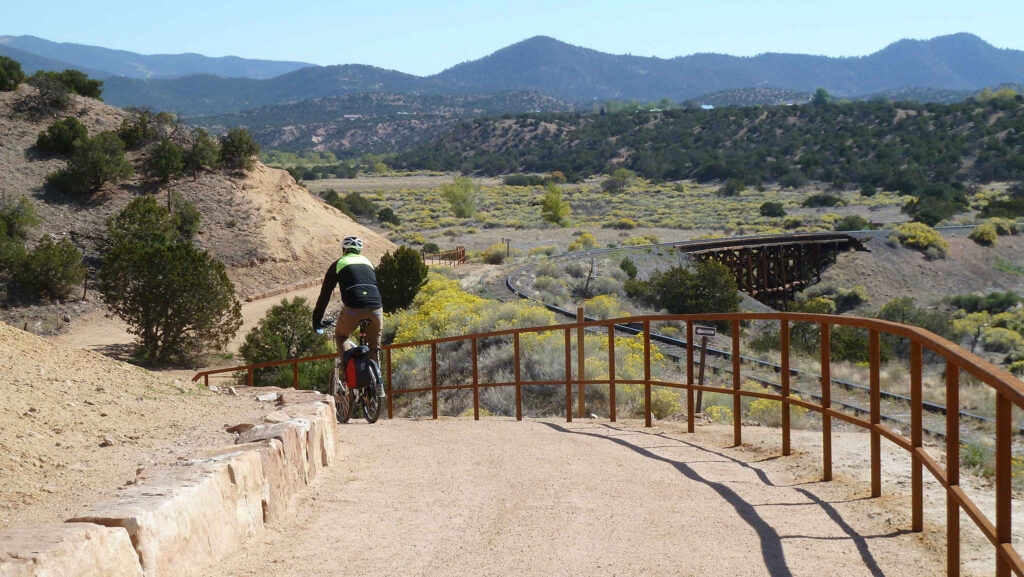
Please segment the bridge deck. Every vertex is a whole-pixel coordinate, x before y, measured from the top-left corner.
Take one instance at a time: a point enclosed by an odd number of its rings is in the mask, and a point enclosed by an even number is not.
[[[293,515],[224,564],[215,574],[236,576],[337,575],[806,575],[943,575],[942,536],[905,534],[907,506],[905,498],[863,499],[868,487],[857,482],[816,483],[810,456],[769,459],[748,448],[728,448],[716,427],[702,427],[697,435],[682,435],[673,423],[654,429],[589,420],[573,423],[528,420],[520,423],[494,418],[478,423],[468,420],[414,421],[400,420],[342,425],[341,463],[328,471],[299,497]],[[751,430],[773,440],[777,430]],[[819,434],[807,432],[808,443]]]

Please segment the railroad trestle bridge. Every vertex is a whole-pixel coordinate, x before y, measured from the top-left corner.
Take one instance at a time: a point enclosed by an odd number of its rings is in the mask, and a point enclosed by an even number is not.
[[[755,237],[722,239],[681,243],[677,245],[677,249],[700,261],[714,260],[726,265],[734,275],[739,289],[764,304],[777,309],[784,309],[795,293],[820,280],[823,270],[836,262],[839,253],[852,250],[867,251],[863,239],[849,234],[837,233],[807,233]]]

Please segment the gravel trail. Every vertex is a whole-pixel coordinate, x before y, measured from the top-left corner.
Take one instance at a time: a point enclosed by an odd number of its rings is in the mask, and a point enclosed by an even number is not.
[[[212,574],[234,576],[343,575],[744,575],[922,576],[944,574],[943,557],[933,538],[905,532],[903,515],[889,509],[905,509],[897,498],[863,499],[864,487],[814,481],[812,469],[799,469],[809,476],[795,480],[792,458],[773,459],[751,447],[727,448],[717,427],[702,427],[696,435],[680,435],[678,423],[643,430],[635,423],[622,425],[590,420],[568,424],[559,421],[490,419],[480,423],[456,418],[437,421],[384,420],[372,426],[361,423],[342,426],[340,462],[297,499],[293,516],[247,545]]]

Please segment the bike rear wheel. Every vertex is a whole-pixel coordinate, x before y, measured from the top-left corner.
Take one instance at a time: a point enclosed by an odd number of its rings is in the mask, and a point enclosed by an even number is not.
[[[329,375],[329,385],[328,389],[329,393],[335,400],[335,410],[337,421],[341,423],[347,423],[351,418],[353,406],[352,399],[352,395],[345,383],[340,380],[340,373],[339,368],[336,364]]]
[[[379,388],[383,385],[378,381],[375,373],[371,370],[372,387],[368,387],[362,396],[362,404],[364,416],[367,422],[371,424],[375,423],[379,418],[381,410],[382,400],[378,395]]]

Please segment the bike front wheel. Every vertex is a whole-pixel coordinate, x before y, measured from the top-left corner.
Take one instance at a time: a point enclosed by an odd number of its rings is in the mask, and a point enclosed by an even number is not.
[[[351,392],[346,385],[340,379],[340,371],[336,364],[329,376],[329,385],[328,390],[330,395],[334,398],[336,418],[339,423],[346,423],[351,419],[353,405]]]

